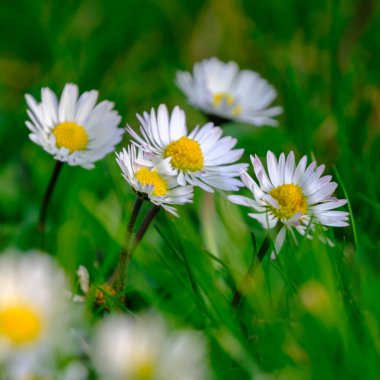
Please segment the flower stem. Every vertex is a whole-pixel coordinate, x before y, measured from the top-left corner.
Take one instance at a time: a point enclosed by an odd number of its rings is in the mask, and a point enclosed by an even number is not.
[[[146,232],[151,223],[160,210],[161,208],[162,207],[156,205],[152,205],[152,206],[145,218],[138,231],[135,237],[132,241],[129,248],[129,253],[131,257],[133,252],[137,247],[139,243],[140,243]]]
[[[116,277],[116,287],[119,292],[124,291],[125,281],[125,274],[128,264],[130,260],[129,248],[134,227],[138,216],[142,206],[144,200],[138,195],[135,201],[129,222],[128,223],[124,241],[120,254],[119,262],[118,267],[115,273]]]
[[[236,290],[231,303],[231,307],[237,308],[242,301],[243,295],[246,291],[250,283],[251,277],[267,253],[270,246],[270,239],[268,234],[263,242],[261,247],[257,255],[253,260],[244,278],[240,287]]]
[[[57,160],[49,183],[43,198],[39,215],[38,230],[41,235],[41,248],[44,248],[45,240],[44,242],[45,234],[45,225],[48,206],[58,178],[63,166],[63,162]]]

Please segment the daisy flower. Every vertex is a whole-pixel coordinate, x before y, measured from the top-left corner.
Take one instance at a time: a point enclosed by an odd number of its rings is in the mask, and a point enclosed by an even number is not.
[[[73,166],[78,165],[87,169],[94,168],[94,163],[112,151],[121,140],[124,130],[117,128],[121,118],[113,108],[114,104],[108,101],[103,101],[97,104],[98,92],[94,90],[83,93],[78,99],[78,87],[74,84],[66,84],[60,99],[48,88],[42,88],[41,93],[42,102],[38,103],[31,95],[27,94],[26,99],[29,108],[27,112],[31,121],[25,122],[31,132],[29,136],[31,140],[42,147],[57,160]]]
[[[282,112],[282,108],[277,106],[269,108],[270,104],[277,96],[276,90],[264,79],[256,72],[248,70],[240,70],[237,64],[232,61],[225,63],[216,58],[211,58],[195,64],[192,75],[188,72],[177,72],[176,81],[177,85],[186,95],[190,104],[204,112],[205,114],[212,115],[231,120],[248,123],[259,127],[265,125],[276,126],[277,122],[273,117],[278,115]]]
[[[209,192],[213,192],[213,188],[224,190],[236,191],[243,185],[240,180],[236,179],[242,169],[246,168],[247,164],[234,164],[243,155],[243,149],[233,149],[238,140],[228,136],[222,137],[222,129],[213,125],[213,123],[208,123],[202,127],[197,126],[191,133],[187,132],[185,113],[177,105],[170,116],[165,105],[160,105],[156,113],[153,108],[150,114],[144,112],[143,116],[137,115],[141,124],[140,129],[142,138],[128,125],[127,130],[135,141],[147,154],[148,158],[155,162],[159,162],[166,159],[171,158],[168,162],[177,178],[178,183],[182,186],[188,183],[194,186],[198,186]]]
[[[205,351],[204,343],[200,336],[188,331],[181,331],[174,333],[169,333],[163,321],[157,316],[148,315],[135,319],[124,316],[112,316],[104,320],[98,327],[95,340],[92,345],[93,363],[101,379],[114,380],[138,380],[142,379],[157,380],[198,380],[206,378]]]
[[[178,184],[175,176],[176,172],[171,166],[170,161],[170,157],[164,159],[152,166],[150,161],[146,160],[142,149],[138,149],[133,145],[129,145],[126,150],[125,147],[120,153],[116,153],[116,160],[122,172],[123,176],[128,183],[141,197],[145,198],[155,205],[160,206],[173,215],[178,216],[176,209],[172,205],[178,205],[192,202],[193,190],[193,186],[181,186]]]
[[[71,353],[71,341],[68,335],[70,324],[73,317],[73,312],[64,293],[66,285],[64,274],[56,266],[50,257],[36,252],[29,252],[22,256],[10,251],[0,256],[0,277],[1,281],[0,292],[0,367],[7,373],[9,377],[17,379],[32,373],[41,375],[53,367],[55,360],[61,353]]]
[[[280,228],[275,240],[275,253],[279,252],[284,242],[287,230],[297,242],[294,230],[310,239],[317,226],[321,226],[325,230],[328,226],[337,227],[348,226],[348,212],[335,211],[335,209],[346,204],[348,200],[335,198],[333,194],[337,187],[337,183],[331,181],[331,175],[323,176],[325,165],[318,166],[314,161],[307,167],[307,156],[303,157],[296,166],[293,151],[286,158],[283,152],[278,161],[273,153],[268,150],[267,159],[268,175],[259,158],[250,156],[258,183],[253,180],[246,172],[242,172],[241,178],[245,185],[253,193],[253,199],[238,195],[228,195],[229,200],[237,204],[254,208],[254,212],[247,215],[257,220],[267,229],[272,229],[279,224]],[[320,237],[322,241],[332,245],[331,241],[324,237]]]

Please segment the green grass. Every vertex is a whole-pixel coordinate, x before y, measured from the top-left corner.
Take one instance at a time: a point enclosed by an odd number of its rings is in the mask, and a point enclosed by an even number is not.
[[[316,158],[339,183],[337,196],[350,199],[351,226],[330,232],[336,247],[330,248],[317,241],[302,241],[298,247],[287,242],[277,261],[264,260],[238,313],[229,306],[232,296],[250,264],[253,253],[251,231],[260,245],[266,234],[258,224],[246,216],[246,210],[230,203],[220,193],[215,196],[216,210],[204,209],[204,194],[197,189],[195,204],[179,208],[180,218],[176,219],[162,212],[135,253],[129,269],[128,299],[131,313],[151,307],[159,310],[174,327],[189,327],[203,331],[209,345],[209,359],[215,379],[378,379],[380,371],[380,279],[379,199],[380,183],[380,54],[380,4],[375,1],[327,1],[273,0],[269,2],[243,0],[207,1],[125,1],[87,0],[66,2],[37,0],[0,2],[0,152],[0,250],[15,247],[24,250],[38,247],[36,228],[40,202],[54,165],[53,158],[28,139],[24,93],[39,97],[40,88],[47,85],[59,93],[66,82],[78,83],[81,90],[99,89],[101,98],[113,100],[125,123],[138,127],[135,115],[165,102],[171,107],[177,104],[186,110],[189,128],[204,122],[204,117],[188,105],[174,83],[176,69],[190,69],[195,61],[214,55],[224,60],[236,60],[242,67],[258,71],[276,87],[279,93],[276,103],[284,107],[279,128],[256,128],[231,123],[225,127],[225,133],[237,137],[245,151],[244,162],[255,152],[262,158],[269,148],[277,154],[294,150],[298,159],[305,154]],[[52,200],[48,218],[48,251],[60,261],[75,285],[78,265],[87,266],[94,284],[101,284],[116,265],[126,225],[134,200],[134,194],[124,181],[112,154],[89,171],[80,168],[64,167]],[[127,135],[120,147],[128,143]]]

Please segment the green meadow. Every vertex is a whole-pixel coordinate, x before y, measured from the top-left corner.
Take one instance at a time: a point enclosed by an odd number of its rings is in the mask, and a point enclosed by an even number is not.
[[[257,71],[276,88],[278,95],[273,104],[284,107],[277,127],[260,127],[232,122],[223,125],[224,133],[238,139],[237,147],[246,149],[241,162],[248,162],[252,153],[264,160],[268,149],[277,154],[295,152],[297,162],[304,155],[326,166],[325,174],[331,174],[338,185],[336,196],[350,201],[340,209],[350,213],[350,227],[330,228],[327,235],[336,245],[332,248],[317,239],[299,239],[299,246],[287,239],[277,259],[271,261],[268,253],[250,279],[241,303],[237,309],[230,305],[235,292],[240,286],[266,235],[261,225],[247,215],[248,209],[231,203],[225,196],[232,192],[216,192],[211,199],[199,188],[195,189],[194,203],[176,207],[180,216],[176,218],[161,210],[134,253],[127,272],[126,306],[107,294],[107,306],[94,308],[91,298],[86,302],[85,317],[89,324],[117,310],[133,315],[152,308],[164,316],[171,328],[193,328],[205,337],[212,379],[300,380],[305,379],[380,379],[380,373],[380,152],[380,3],[374,0],[269,1],[249,0],[132,0],[4,1],[0,4],[0,252],[15,248],[23,252],[41,247],[37,226],[41,202],[55,164],[53,157],[28,139],[25,93],[29,93],[39,100],[41,87],[49,87],[59,95],[67,82],[78,84],[80,91],[99,90],[100,100],[111,100],[122,117],[122,126],[140,127],[136,115],[165,103],[171,110],[176,104],[186,111],[188,130],[206,123],[206,117],[190,105],[175,84],[176,70],[191,71],[194,63],[213,56],[225,61],[235,60],[241,68]],[[81,264],[88,269],[93,287],[103,285],[115,269],[136,195],[124,179],[112,153],[90,170],[64,165],[48,209],[45,250],[59,262],[69,277],[74,293],[80,293],[76,271]],[[126,133],[116,152],[130,144]],[[145,201],[138,225],[150,207]],[[238,194],[252,196],[246,188]],[[254,176],[251,163],[248,172]]]

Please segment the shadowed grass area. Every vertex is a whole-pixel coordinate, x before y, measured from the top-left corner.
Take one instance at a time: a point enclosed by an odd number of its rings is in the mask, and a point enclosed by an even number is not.
[[[190,70],[194,62],[213,55],[225,60],[235,60],[241,67],[257,71],[277,88],[279,94],[275,103],[285,108],[278,128],[258,128],[233,122],[224,127],[226,134],[234,135],[245,150],[243,161],[248,162],[250,153],[263,157],[269,149],[277,154],[294,150],[298,161],[304,154],[326,164],[327,170],[339,184],[336,196],[350,200],[351,226],[329,232],[336,246],[332,249],[317,240],[303,240],[297,247],[289,240],[276,261],[265,259],[257,271],[238,311],[230,307],[230,303],[254,256],[251,237],[252,231],[259,247],[266,232],[240,208],[226,200],[220,193],[215,195],[216,210],[204,208],[204,194],[196,189],[195,204],[179,207],[180,219],[161,212],[134,255],[129,270],[127,298],[131,312],[150,307],[158,309],[175,326],[187,326],[203,331],[209,343],[210,360],[215,379],[377,379],[380,369],[379,355],[380,229],[380,167],[379,163],[380,135],[380,4],[375,1],[305,1],[295,0],[263,2],[256,0],[164,1],[125,1],[87,0],[65,2],[36,0],[0,2],[0,141],[1,155],[0,178],[0,248],[17,247],[23,250],[38,247],[37,225],[40,202],[54,166],[53,158],[28,139],[24,94],[29,93],[38,98],[41,87],[47,86],[60,93],[66,82],[78,83],[81,90],[99,89],[101,99],[113,100],[125,123],[139,127],[135,115],[163,103],[171,107],[177,104],[186,110],[189,129],[205,122],[204,116],[189,106],[174,83],[176,69]],[[135,196],[122,177],[111,153],[91,171],[65,165],[48,210],[47,251],[58,259],[76,284],[75,272],[80,264],[88,267],[93,284],[103,284],[115,266]],[[126,135],[118,150],[129,142]],[[89,304],[88,316],[93,317]]]

